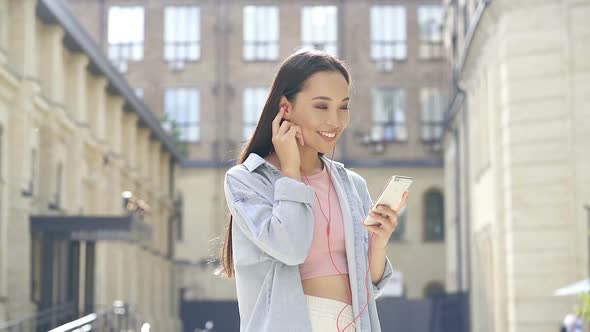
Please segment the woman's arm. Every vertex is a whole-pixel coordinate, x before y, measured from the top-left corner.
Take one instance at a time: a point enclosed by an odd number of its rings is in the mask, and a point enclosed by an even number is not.
[[[259,181],[250,173],[240,173],[236,176],[226,173],[224,187],[227,203],[236,224],[251,242],[267,254],[287,265],[297,265],[303,263],[307,256],[312,243],[314,222],[311,203],[315,197],[313,189],[302,182],[286,176],[280,178],[275,182],[273,203],[269,201],[255,191],[254,186],[250,181]]]
[[[373,247],[371,247],[371,275],[373,284],[378,284],[382,280],[385,269],[385,264],[384,264],[386,257],[385,249],[381,249]]]
[[[377,248],[371,242],[370,251],[370,269],[373,291],[375,298],[378,298],[381,294],[385,286],[391,279],[393,275],[393,268],[389,259],[386,255],[386,248]],[[370,195],[366,181],[361,176],[354,172],[350,171],[351,176],[353,180],[362,204],[363,213],[367,216],[371,209],[373,202]],[[371,235],[368,230],[366,230],[368,238],[370,239]],[[369,244],[367,243],[365,247],[368,252],[369,249]]]

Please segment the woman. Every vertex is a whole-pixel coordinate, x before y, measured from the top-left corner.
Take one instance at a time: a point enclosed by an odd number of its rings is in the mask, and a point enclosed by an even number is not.
[[[373,206],[365,180],[342,164],[325,157],[325,152],[334,151],[336,143],[349,123],[350,75],[342,62],[327,53],[310,50],[301,50],[286,58],[277,73],[254,133],[243,150],[238,163],[226,173],[224,187],[231,215],[221,256],[221,273],[229,277],[235,276],[240,317],[240,331],[315,331],[381,331],[376,309],[375,300],[392,275],[392,266],[385,254],[385,247],[397,224],[397,213],[405,204],[408,192],[396,208],[383,206],[378,215],[371,212],[381,225],[367,226],[362,223]]]

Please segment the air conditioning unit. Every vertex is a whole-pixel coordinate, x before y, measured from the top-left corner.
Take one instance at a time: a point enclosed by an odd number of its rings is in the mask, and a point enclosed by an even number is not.
[[[442,151],[442,143],[441,141],[437,141],[435,142],[434,142],[430,145],[431,151],[435,152],[439,152]]]
[[[126,61],[119,61],[115,64],[117,68],[121,73],[126,73],[128,69],[128,65]]]
[[[391,60],[380,60],[376,63],[377,69],[380,72],[392,72],[394,68],[394,61],[390,59]]]
[[[373,152],[376,154],[382,154],[384,151],[384,144],[381,142],[380,142],[373,145]]]
[[[312,45],[313,48],[317,50],[324,51],[326,50],[326,45],[325,43],[317,42],[313,42]]]
[[[169,64],[169,68],[174,71],[179,71],[183,70],[185,66],[185,62],[180,60],[175,60],[177,61],[170,61]]]

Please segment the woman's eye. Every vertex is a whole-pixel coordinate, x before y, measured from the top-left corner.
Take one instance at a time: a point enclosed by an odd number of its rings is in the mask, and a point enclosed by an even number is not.
[[[342,106],[341,109],[344,110],[349,110],[349,105],[344,105],[346,106]]]
[[[321,109],[327,109],[328,107],[324,105],[317,105],[316,108]]]

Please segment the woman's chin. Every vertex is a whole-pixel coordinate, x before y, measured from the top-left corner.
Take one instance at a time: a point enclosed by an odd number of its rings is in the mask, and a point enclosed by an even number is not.
[[[323,143],[320,149],[317,151],[327,155],[331,155],[334,150],[336,146],[336,140],[335,142],[328,144]]]

